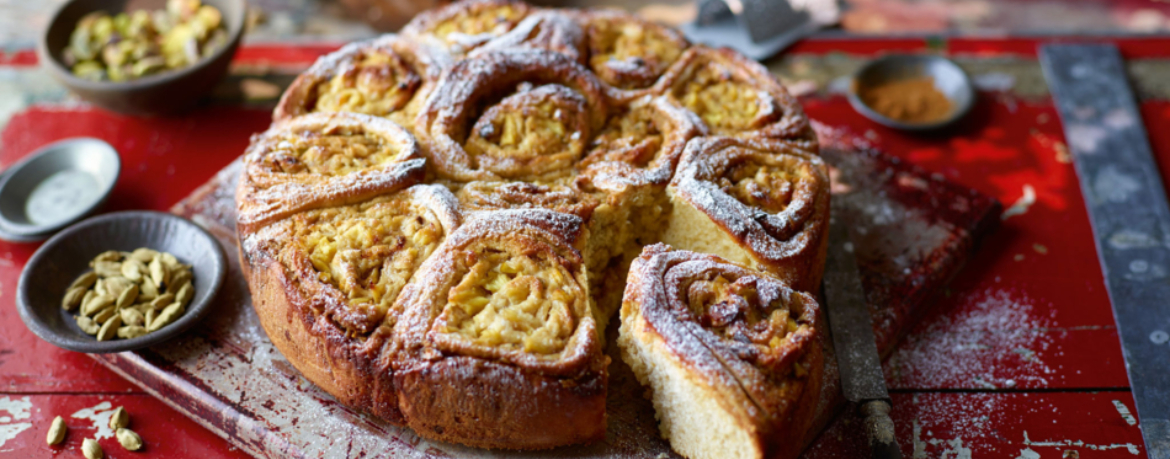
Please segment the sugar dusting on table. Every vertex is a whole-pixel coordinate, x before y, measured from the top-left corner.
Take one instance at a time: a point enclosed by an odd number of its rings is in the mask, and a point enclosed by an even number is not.
[[[1035,300],[1022,293],[1004,289],[989,288],[971,295],[952,313],[938,318],[926,325],[924,330],[913,335],[897,349],[886,366],[888,379],[896,381],[904,379],[928,381],[931,386],[985,389],[1011,389],[1019,386],[1044,387],[1049,385],[1056,372],[1038,356],[1038,351],[1047,351],[1053,344],[1053,338],[1046,332],[1054,323],[1053,319],[1036,313],[1033,307]]]

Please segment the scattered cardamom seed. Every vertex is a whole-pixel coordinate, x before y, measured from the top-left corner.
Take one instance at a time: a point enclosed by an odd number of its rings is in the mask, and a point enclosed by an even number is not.
[[[104,455],[102,449],[94,439],[87,438],[83,442],[81,448],[83,455],[86,459],[103,459]]]
[[[48,445],[55,445],[62,442],[66,434],[67,428],[62,417],[60,416],[56,416],[53,421],[47,434],[46,440]]]
[[[109,427],[115,429],[119,429],[127,427],[129,424],[129,416],[123,407],[119,406],[113,413],[109,422]]]
[[[143,444],[141,437],[131,430],[124,428],[118,428],[116,431],[116,437],[119,443],[126,449],[130,451],[135,451],[141,448]]]

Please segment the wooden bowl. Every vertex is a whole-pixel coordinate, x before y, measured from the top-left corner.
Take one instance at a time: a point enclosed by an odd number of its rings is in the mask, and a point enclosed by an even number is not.
[[[165,0],[70,0],[62,5],[53,15],[38,44],[38,55],[41,63],[57,81],[88,102],[111,111],[136,115],[154,115],[176,113],[192,107],[223,78],[240,41],[243,32],[247,9],[245,0],[203,0],[203,2],[220,10],[228,35],[228,42],[211,56],[202,59],[190,66],[124,82],[94,81],[76,77],[64,63],[63,53],[78,22],[85,15],[95,11],[106,11],[112,14],[142,9],[155,10],[165,7]]]

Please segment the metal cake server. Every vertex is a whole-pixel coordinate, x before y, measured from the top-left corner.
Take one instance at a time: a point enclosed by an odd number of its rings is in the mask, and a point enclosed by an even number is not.
[[[889,415],[891,403],[886,386],[865,295],[848,228],[838,206],[834,202],[829,230],[829,243],[824,282],[824,289],[831,332],[839,369],[842,392],[847,400],[856,404],[864,419],[867,438],[874,459],[901,459],[902,455],[894,433],[894,425]]]
[[[837,22],[840,13],[836,0],[698,0],[698,16],[694,22],[683,24],[681,28],[689,40],[715,47],[729,47],[755,60],[763,60],[827,25]]]

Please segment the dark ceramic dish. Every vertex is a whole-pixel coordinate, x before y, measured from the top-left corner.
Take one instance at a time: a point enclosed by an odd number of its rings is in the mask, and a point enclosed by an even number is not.
[[[974,104],[975,96],[973,85],[964,71],[953,62],[943,57],[927,55],[888,55],[872,61],[862,67],[854,74],[852,89],[848,94],[848,98],[854,109],[870,119],[888,127],[910,131],[925,131],[940,128],[956,121],[968,113]],[[952,109],[948,116],[938,121],[923,123],[906,122],[887,117],[868,106],[857,94],[864,88],[888,82],[920,77],[929,77],[933,79],[935,88],[950,100]]]
[[[0,238],[8,240],[43,240],[56,231],[77,221],[94,212],[105,202],[113,188],[119,175],[121,164],[119,156],[112,146],[102,140],[82,137],[59,141],[42,147],[0,175]],[[34,190],[48,179],[60,173],[71,173],[76,175],[56,178],[77,182],[88,177],[89,185],[84,191],[55,196],[51,199],[38,201],[41,207],[56,208],[58,213],[49,221],[42,221],[29,217],[29,202]]]
[[[224,76],[242,36],[246,14],[246,0],[203,0],[203,2],[220,10],[229,37],[227,44],[210,56],[184,68],[123,82],[95,81],[75,77],[64,63],[62,54],[79,20],[87,14],[96,11],[106,11],[112,14],[141,9],[155,10],[164,8],[166,0],[69,0],[55,12],[38,45],[39,60],[58,81],[83,99],[108,110],[135,115],[154,115],[178,112],[191,107]]]
[[[126,351],[150,346],[175,337],[194,324],[205,314],[222,282],[226,268],[226,259],[218,241],[202,228],[187,220],[167,213],[144,211],[130,211],[107,214],[89,219],[64,230],[49,240],[30,258],[21,275],[16,295],[16,302],[21,318],[29,329],[42,339],[61,348],[85,353],[105,353]],[[184,314],[177,320],[159,330],[137,338],[99,341],[79,328],[72,312],[62,309],[61,302],[67,287],[80,275],[89,270],[88,261],[105,250],[132,251],[140,246],[173,253],[181,262],[192,265],[195,293]]]

